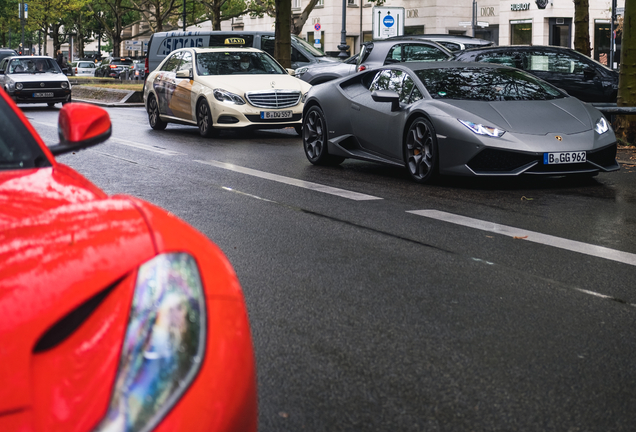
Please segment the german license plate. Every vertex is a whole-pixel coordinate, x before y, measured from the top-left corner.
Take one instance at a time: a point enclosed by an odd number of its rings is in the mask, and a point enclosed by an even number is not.
[[[36,98],[47,98],[54,97],[54,93],[52,92],[44,92],[40,93],[33,93],[33,97]]]
[[[292,111],[290,110],[288,111],[261,111],[260,115],[261,119],[285,119],[292,118]]]
[[[560,152],[544,153],[544,165],[557,164],[561,164],[582,163],[586,162],[586,151],[577,151],[575,152]]]

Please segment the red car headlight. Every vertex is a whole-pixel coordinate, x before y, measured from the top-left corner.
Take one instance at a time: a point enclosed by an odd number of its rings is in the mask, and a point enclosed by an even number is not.
[[[182,396],[198,373],[204,355],[206,336],[206,318],[205,297],[197,264],[191,255],[184,253],[161,254],[139,268],[127,331],[124,340],[117,374],[107,413],[95,431],[109,431],[113,430],[130,432],[152,430]]]

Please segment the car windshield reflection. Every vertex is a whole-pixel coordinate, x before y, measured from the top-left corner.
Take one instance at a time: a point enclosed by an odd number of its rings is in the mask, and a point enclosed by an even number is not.
[[[36,58],[32,59],[12,59],[9,65],[8,72],[9,74],[32,73],[61,73],[58,66],[52,59],[42,58]]]
[[[265,53],[255,52],[214,52],[198,53],[196,62],[198,74],[202,76],[216,75],[265,74],[286,74],[286,72],[275,60]]]
[[[471,100],[484,101],[549,100],[566,97],[556,88],[525,73],[514,69],[494,68],[458,68],[423,69],[416,72],[417,75],[424,84],[432,98],[437,99]]]

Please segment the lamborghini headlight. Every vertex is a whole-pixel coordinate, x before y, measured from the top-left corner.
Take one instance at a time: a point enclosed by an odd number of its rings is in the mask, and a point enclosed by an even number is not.
[[[598,119],[595,125],[595,131],[600,135],[604,134],[606,132],[610,129],[610,127],[608,123],[604,117],[600,117],[602,118]]]
[[[213,92],[214,96],[218,101],[235,104],[242,105],[246,103],[242,97],[236,94],[220,89],[215,89]]]
[[[492,137],[501,137],[506,131],[493,127],[484,125],[458,119],[460,123],[461,123],[467,127],[475,133],[479,135],[484,135]]]
[[[152,430],[181,397],[198,373],[205,349],[206,327],[205,298],[197,264],[191,255],[184,253],[172,253],[160,255],[139,267],[127,330],[124,338],[118,370],[107,413],[95,431],[135,432]]]

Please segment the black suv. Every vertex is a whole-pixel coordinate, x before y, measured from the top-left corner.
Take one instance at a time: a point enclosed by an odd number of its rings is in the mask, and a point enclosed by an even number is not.
[[[111,77],[117,79],[119,79],[122,72],[126,69],[133,69],[133,60],[129,58],[125,57],[118,57],[116,58],[108,58],[103,60],[100,65],[96,68],[95,73],[95,77]]]
[[[572,49],[553,46],[501,46],[495,47],[469,49],[456,55],[455,60],[469,62],[474,61],[501,64],[514,67],[523,70],[548,82],[585,102],[601,102],[612,103],[616,102],[618,86],[618,72],[612,70],[600,63]]]

